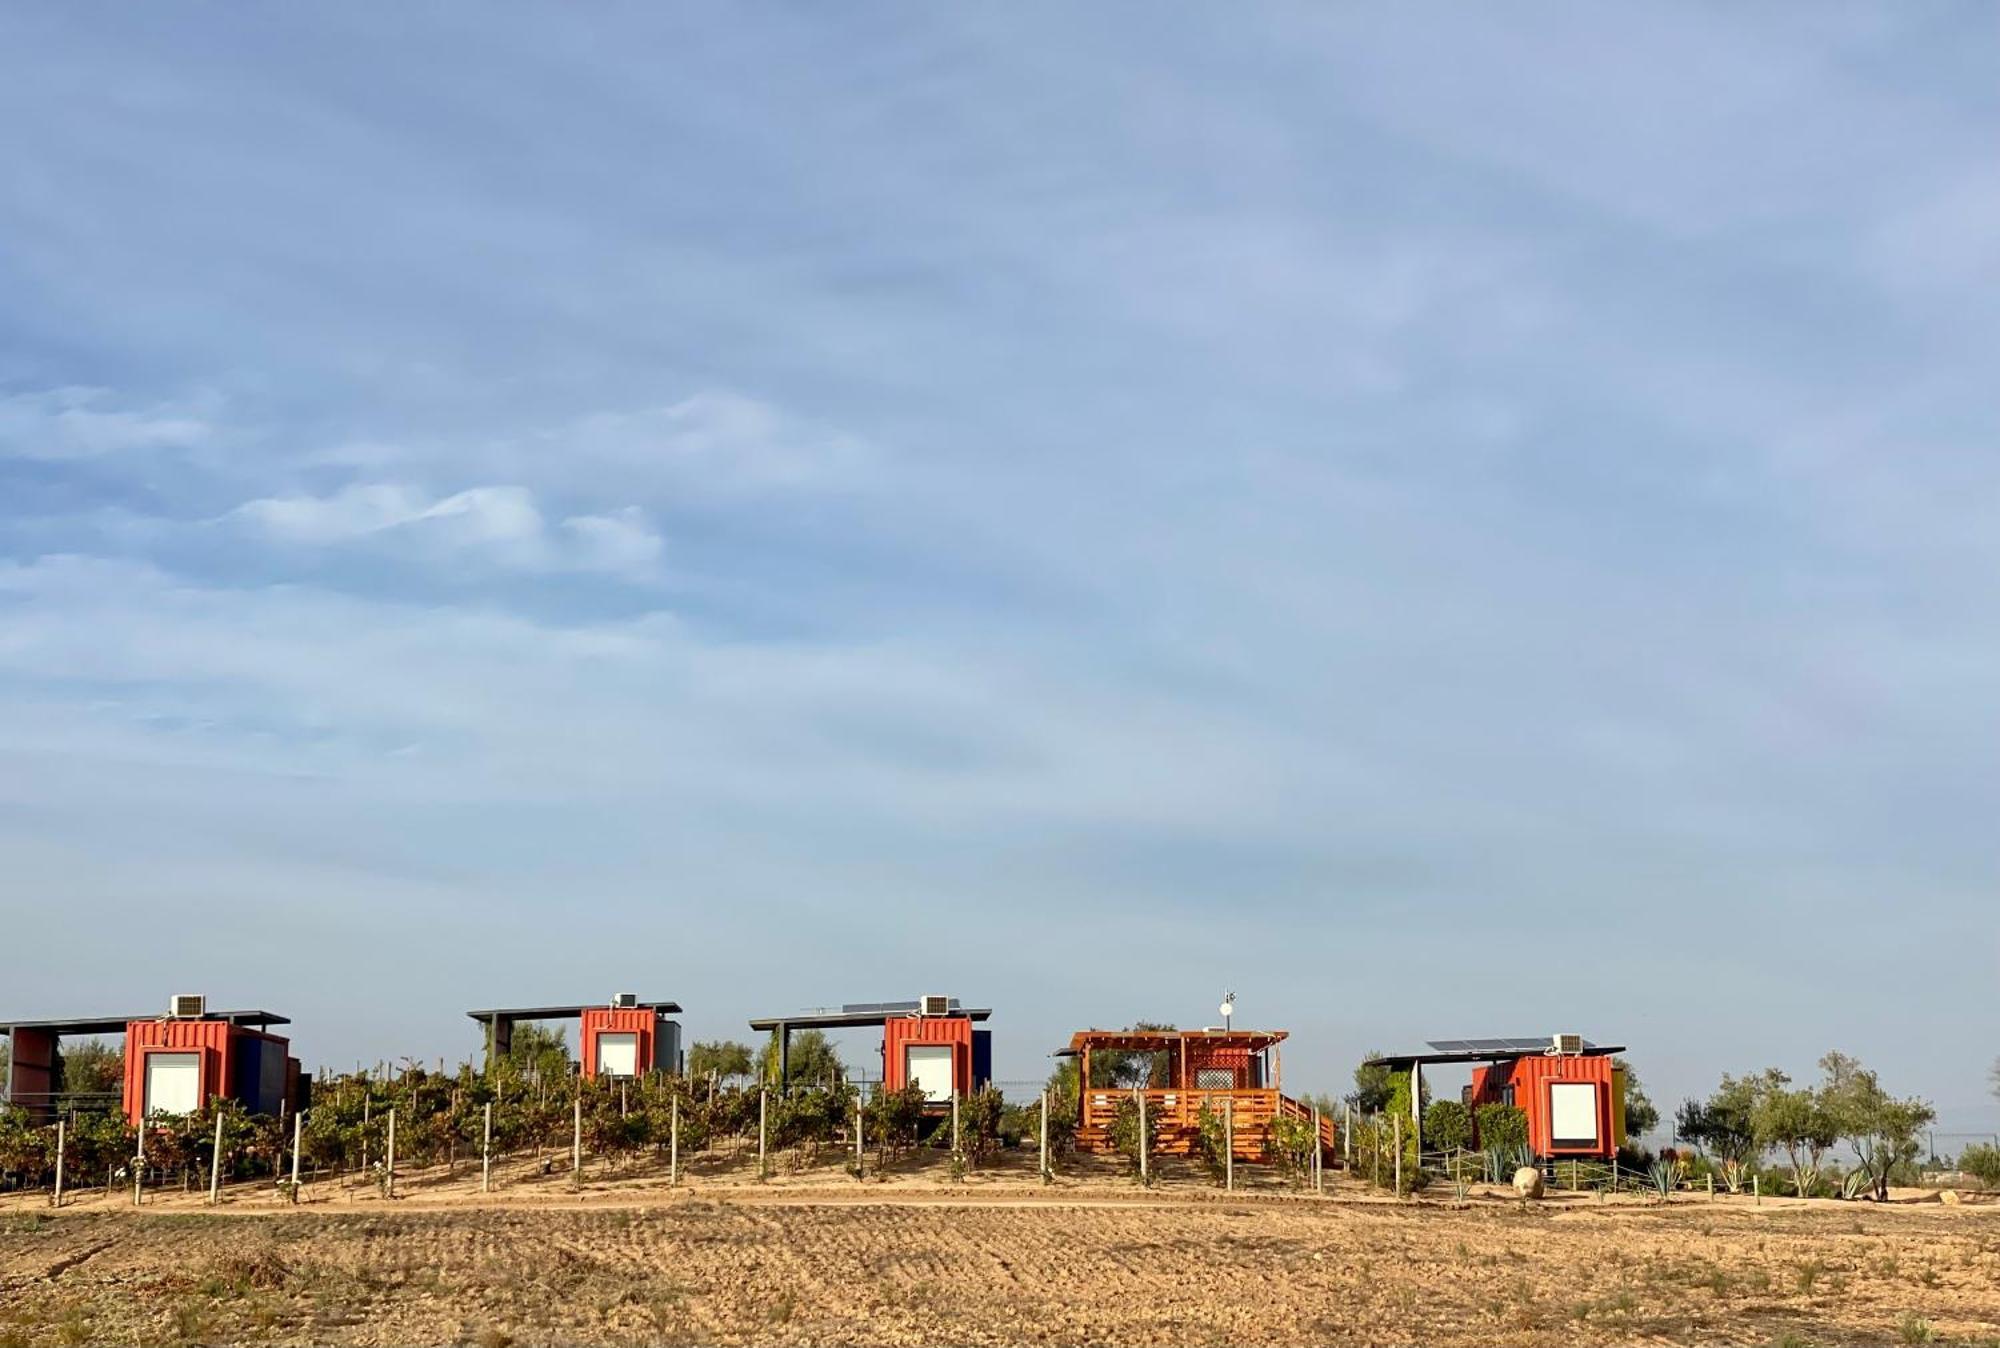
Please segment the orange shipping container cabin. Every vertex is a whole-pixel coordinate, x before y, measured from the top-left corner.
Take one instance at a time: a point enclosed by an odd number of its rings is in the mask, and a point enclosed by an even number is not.
[[[752,1018],[751,1029],[774,1036],[778,1046],[776,1076],[779,1083],[790,1080],[790,1035],[796,1031],[881,1027],[882,1081],[884,1090],[897,1091],[913,1084],[923,1087],[927,1105],[942,1109],[955,1097],[963,1097],[984,1088],[991,1078],[991,1033],[975,1026],[991,1016],[991,1009],[961,1007],[957,999],[935,995],[907,1001],[844,1004],[839,1010],[802,1012],[794,1015]]]
[[[135,1127],[148,1116],[199,1113],[217,1098],[235,1100],[252,1114],[277,1115],[298,1109],[309,1086],[284,1036],[270,1033],[271,1027],[290,1023],[285,1017],[261,1010],[210,1012],[202,996],[174,996],[166,1017],[95,1017],[67,1020],[19,1021],[0,1025],[7,1039],[10,1064],[5,1101],[40,1119],[52,1118],[65,1107],[108,1108],[111,1100],[58,1089],[57,1073],[63,1037],[124,1035],[119,1106]]]
[[[484,1027],[487,1065],[510,1052],[513,1029],[517,1023],[574,1019],[579,1022],[579,1070],[584,1079],[641,1077],[655,1070],[681,1071],[680,1025],[669,1017],[683,1010],[673,1001],[640,1001],[635,994],[620,993],[605,1005],[561,1005],[485,1009],[466,1013]]]
[[[1389,1056],[1374,1060],[1397,1072],[1413,1071],[1420,1085],[1425,1066],[1475,1063],[1464,1099],[1476,1122],[1478,1109],[1491,1105],[1513,1105],[1525,1116],[1529,1148],[1537,1159],[1612,1159],[1626,1140],[1623,1107],[1624,1074],[1612,1060],[1623,1046],[1598,1046],[1573,1034],[1540,1037],[1430,1041],[1430,1052]]]

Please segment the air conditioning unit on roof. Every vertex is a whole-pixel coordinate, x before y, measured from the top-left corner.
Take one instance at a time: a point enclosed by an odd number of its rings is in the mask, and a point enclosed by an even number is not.
[[[920,1015],[928,1017],[941,1017],[951,1014],[951,1000],[948,996],[938,995],[926,995],[920,998]]]
[[[637,997],[635,993],[619,993],[614,996],[612,1004],[613,1009],[635,1009],[637,1005]]]
[[[1580,1034],[1554,1034],[1552,1038],[1551,1054],[1557,1056],[1576,1056],[1582,1054],[1584,1041]]]
[[[205,1014],[205,996],[197,994],[177,994],[170,997],[169,1018],[176,1019],[201,1019]]]

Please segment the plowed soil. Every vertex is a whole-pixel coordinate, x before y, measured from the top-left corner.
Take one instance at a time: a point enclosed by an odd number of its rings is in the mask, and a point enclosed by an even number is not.
[[[294,1208],[258,1193],[213,1213],[190,1197],[138,1210],[104,1196],[51,1215],[15,1201],[0,1211],[0,1343],[629,1344],[662,1343],[1099,1343],[1830,1344],[2000,1340],[2000,1205],[1713,1202],[1691,1194],[1667,1204],[1567,1196],[1525,1206],[1496,1192],[1465,1202],[1396,1203],[1340,1182],[1326,1196],[1224,1195],[1192,1182],[1160,1194],[1125,1184],[955,1186],[938,1180],[892,1187],[813,1185],[619,1188],[606,1198],[539,1192],[385,1201],[370,1192]]]

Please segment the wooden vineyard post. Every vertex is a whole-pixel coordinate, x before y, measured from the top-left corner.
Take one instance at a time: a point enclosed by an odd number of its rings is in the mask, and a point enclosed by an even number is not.
[[[865,1177],[864,1142],[864,1119],[861,1089],[857,1085],[855,1099],[854,1132],[855,1132],[854,1163],[856,1181],[862,1181]]]
[[[492,1122],[493,1103],[489,1100],[485,1104],[483,1110],[482,1149],[482,1193],[490,1193]]]
[[[360,1168],[364,1183],[369,1169],[369,1132],[371,1120],[372,1091],[364,1084],[364,1113],[362,1137],[361,1163]]]
[[[1045,1089],[1041,1095],[1041,1110],[1039,1134],[1040,1150],[1040,1170],[1042,1182],[1047,1185],[1052,1179],[1048,1151],[1049,1129],[1049,1094]]]
[[[1315,1192],[1323,1192],[1323,1175],[1321,1147],[1320,1116],[1319,1108],[1315,1105],[1312,1116],[1313,1174]]]
[[[209,1205],[214,1206],[219,1204],[220,1174],[222,1151],[223,1117],[218,1103],[212,1149]]]
[[[1713,1202],[1715,1197],[1714,1178],[1712,1171],[1707,1174],[1706,1178],[1707,1192],[1709,1201]]]
[[[387,1130],[384,1192],[385,1198],[394,1199],[396,1134],[397,1111],[393,1106],[388,1113]]]
[[[294,1132],[294,1141],[291,1172],[291,1201],[297,1204],[301,1169],[302,1131],[302,1113],[296,1112],[293,1114]]]
[[[679,1155],[679,1112],[678,1093],[671,1098],[670,1111],[670,1186],[678,1185]]]
[[[955,1160],[961,1155],[960,1107],[960,1100],[955,1088],[952,1097],[952,1154]]]
[[[1343,1104],[1344,1120],[1342,1135],[1344,1160],[1347,1168],[1351,1173],[1352,1167],[1353,1107],[1351,1102]]]
[[[1134,1094],[1138,1104],[1138,1146],[1140,1175],[1143,1185],[1150,1185],[1149,1156],[1146,1101],[1143,1090],[1135,1090]]]
[[[144,1164],[145,1118],[143,1114],[136,1136],[136,1149],[133,1164],[133,1206],[141,1206]]]
[[[760,1088],[758,1144],[758,1177],[760,1181],[767,1177],[767,1122],[768,1088]]]
[[[1394,1154],[1394,1184],[1396,1196],[1400,1198],[1403,1192],[1403,1158],[1401,1146],[1401,1115],[1400,1111],[1392,1116],[1392,1127]]]
[[[1761,1177],[1753,1172],[1753,1199],[1756,1205],[1761,1206]]]
[[[66,1121],[59,1117],[58,1126],[53,1204],[58,1209],[62,1206],[66,1152]]]
[[[573,1100],[572,1184],[579,1186],[581,1182],[581,1091],[580,1086]]]
[[[1225,1142],[1225,1186],[1227,1191],[1233,1191],[1234,1152],[1233,1135],[1234,1094],[1225,1096],[1224,1124]]]

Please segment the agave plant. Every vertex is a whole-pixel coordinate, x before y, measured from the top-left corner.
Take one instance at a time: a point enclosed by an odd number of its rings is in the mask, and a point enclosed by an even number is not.
[[[1491,1147],[1482,1152],[1486,1181],[1490,1183],[1503,1184],[1510,1182],[1516,1169],[1533,1164],[1532,1154],[1526,1146],[1517,1144]]]
[[[1840,1183],[1839,1192],[1841,1198],[1850,1201],[1856,1200],[1868,1189],[1870,1176],[1864,1171],[1856,1170],[1843,1176]]]
[[[1678,1159],[1663,1159],[1653,1162],[1647,1173],[1649,1186],[1662,1201],[1666,1201],[1682,1181],[1682,1167]]]

